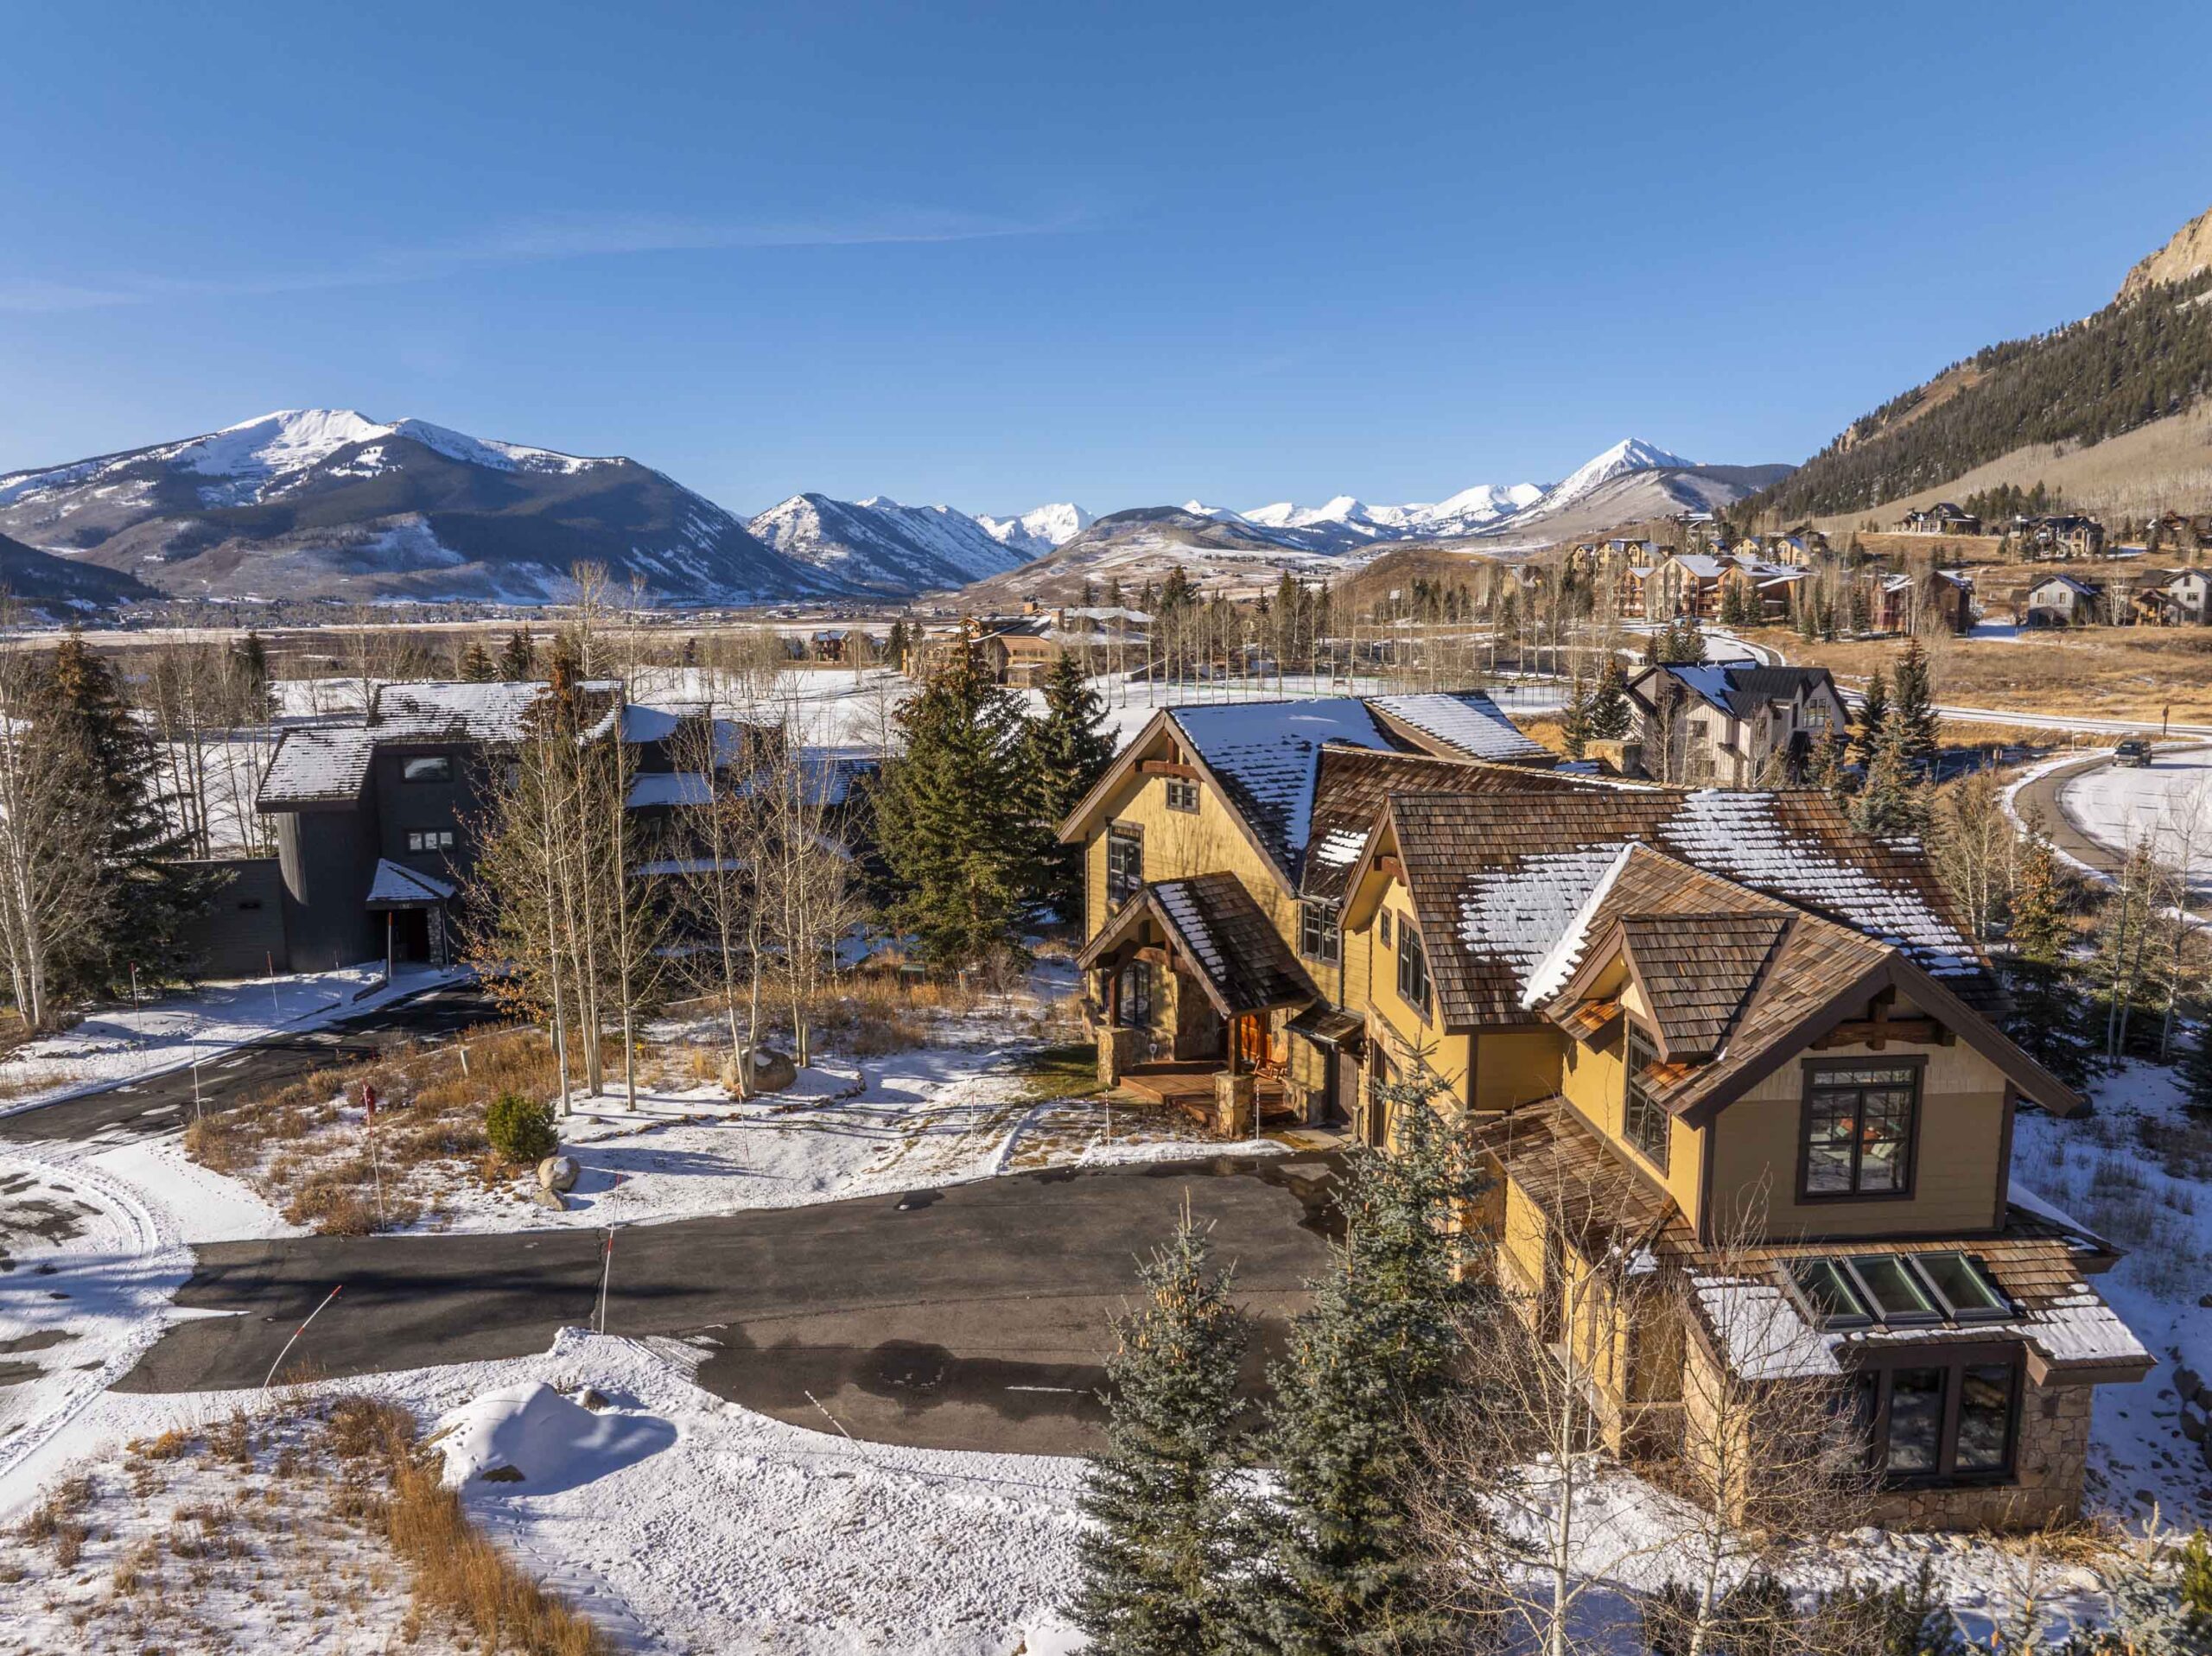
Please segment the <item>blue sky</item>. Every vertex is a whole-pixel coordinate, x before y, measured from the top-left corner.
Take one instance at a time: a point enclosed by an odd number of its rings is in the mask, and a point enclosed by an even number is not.
[[[1707,6],[728,5],[53,6],[0,0],[11,67],[0,111],[0,471],[193,434],[282,406],[340,405],[581,453],[626,453],[743,511],[804,487],[1002,511],[1071,498],[1097,511],[1173,500],[1432,499],[1479,481],[1547,480],[1629,434],[1708,461],[1802,459],[1852,416],[1975,346],[2094,309],[2135,259],[2212,201],[2212,104],[2180,90],[2212,53],[2212,6]]]

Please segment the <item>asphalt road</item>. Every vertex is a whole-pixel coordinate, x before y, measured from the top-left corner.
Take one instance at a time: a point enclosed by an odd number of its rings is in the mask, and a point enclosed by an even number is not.
[[[2065,809],[2062,796],[2066,784],[2113,762],[2107,750],[2051,771],[2024,785],[2015,798],[2015,809],[2024,819],[2031,809],[2039,811],[2056,846],[2068,855],[2093,868],[2107,873],[2118,873],[2123,863],[2123,855],[2088,835]],[[2202,744],[2190,744],[2187,748],[2168,746],[2155,750],[2155,760],[2169,760],[2180,752],[2201,751]]]
[[[1168,1235],[1187,1196],[1259,1328],[1243,1380],[1253,1396],[1325,1253],[1331,1163],[1325,1158],[1223,1158],[1211,1161],[1011,1176],[921,1192],[637,1228],[616,1234],[606,1315],[609,1333],[693,1336],[706,1352],[698,1381],[715,1393],[798,1424],[891,1443],[962,1449],[1079,1454],[1096,1445],[1110,1317],[1134,1302],[1137,1260]],[[237,1313],[175,1323],[117,1389],[173,1393],[258,1386],[288,1337],[334,1285],[344,1291],[297,1346],[286,1370],[334,1376],[543,1352],[560,1327],[591,1322],[600,1274],[601,1232],[353,1238],[320,1236],[207,1246],[176,1303],[188,1310]]]
[[[457,986],[430,991],[348,1020],[297,1034],[280,1034],[210,1058],[198,1068],[196,1106],[194,1074],[186,1069],[0,1118],[0,1141],[127,1141],[179,1131],[195,1109],[219,1111],[352,1056],[365,1056],[374,1048],[409,1039],[437,1038],[497,1016],[491,1001],[472,986]]]

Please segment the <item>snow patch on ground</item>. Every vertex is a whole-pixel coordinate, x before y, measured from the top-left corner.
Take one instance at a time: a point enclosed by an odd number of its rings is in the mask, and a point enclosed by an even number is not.
[[[207,1061],[280,1031],[298,1031],[319,1027],[459,979],[463,974],[428,968],[404,968],[385,984],[381,961],[330,972],[287,974],[202,985],[198,990],[97,1009],[60,1034],[25,1043],[0,1057],[0,1084],[11,1094],[0,1114],[12,1114],[75,1094],[92,1092]]]

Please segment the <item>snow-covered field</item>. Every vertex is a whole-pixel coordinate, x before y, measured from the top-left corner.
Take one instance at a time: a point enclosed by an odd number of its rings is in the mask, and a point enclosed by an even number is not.
[[[2157,751],[2152,766],[2138,768],[2113,765],[2098,767],[2065,783],[2060,792],[2061,808],[2084,833],[2107,848],[2122,853],[2147,835],[2161,856],[2185,868],[2192,885],[2201,887],[2212,879],[2212,746]]]
[[[2154,1506],[2165,1522],[2187,1526],[2212,1524],[2212,1473],[2197,1444],[2183,1438],[2174,1376],[2178,1367],[2212,1375],[2212,1122],[2189,1114],[2172,1069],[2133,1062],[2090,1086],[2094,1114],[2065,1121],[2023,1109],[2016,1123],[2015,1167],[2021,1183],[2125,1249],[2127,1256],[2094,1285],[2160,1363],[2143,1381],[2096,1388],[2090,1476],[2092,1508],[2130,1523],[2146,1520]]]
[[[280,1031],[302,1031],[378,1007],[453,980],[457,974],[424,968],[401,968],[386,985],[381,961],[331,972],[288,974],[204,985],[195,992],[148,996],[137,1006],[126,1004],[95,1010],[64,1032],[19,1044],[0,1058],[0,1114],[13,1114],[77,1093],[110,1087],[193,1065],[211,1066],[236,1048]]]

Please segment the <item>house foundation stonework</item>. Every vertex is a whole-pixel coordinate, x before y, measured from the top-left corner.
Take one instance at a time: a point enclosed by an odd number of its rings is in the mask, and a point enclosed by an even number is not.
[[[1467,695],[1188,707],[1156,714],[1060,829],[1085,852],[1085,942],[1077,961],[1103,1024],[1145,1028],[1099,1033],[1100,1079],[1181,1107],[1230,1138],[1287,1118],[1338,1124],[1388,1151],[1411,1109],[1470,1117],[1493,1183],[1466,1221],[1487,1233],[1495,1278],[1550,1355],[1576,1359],[1596,1440],[1626,1460],[1670,1459],[1723,1501],[1758,1496],[1759,1457],[1712,1452],[1745,1394],[1821,1399],[1817,1421],[1856,1422],[1884,1522],[1912,1528],[2026,1528],[2075,1516],[2082,1498],[2094,1387],[2139,1382],[2154,1362],[2090,1284],[2120,1256],[2110,1244],[2012,1181],[2012,1118],[2023,1101],[2063,1118],[2082,1102],[2002,1032],[2002,990],[1923,850],[1864,837],[1820,790],[1690,788],[1566,775],[1529,762],[1494,707]],[[1841,707],[1825,676],[1685,668],[1669,717],[1783,775],[1841,726]]]
[[[2019,1415],[2015,1475],[2008,1481],[1984,1485],[1885,1489],[1877,1498],[1872,1516],[1878,1522],[1900,1529],[2024,1531],[2078,1516],[2083,1498],[2094,1389],[2088,1386],[2038,1387],[2028,1386]]]

